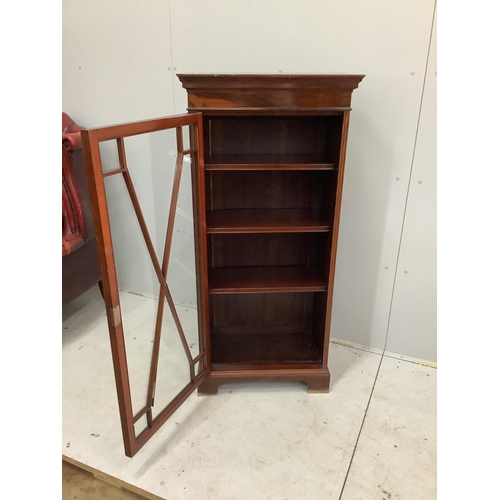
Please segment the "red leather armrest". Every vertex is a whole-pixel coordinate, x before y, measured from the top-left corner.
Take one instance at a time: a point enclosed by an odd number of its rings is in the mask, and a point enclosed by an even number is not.
[[[69,149],[74,150],[80,149],[82,147],[81,136],[80,131],[85,128],[76,124],[67,114],[63,112],[62,115],[62,139],[63,143],[68,140],[69,145]]]
[[[84,243],[83,237],[79,234],[69,234],[62,237],[62,255],[63,257],[67,255],[81,247]]]
[[[82,162],[82,144],[80,136],[80,131],[84,128],[76,124],[67,114],[62,112],[62,190],[63,210],[62,214],[63,218],[63,238],[67,236],[71,233],[77,234],[82,238],[86,238],[85,223],[82,202],[82,194],[86,194],[86,178],[83,174],[84,166]],[[73,240],[71,246],[73,250],[78,246]],[[70,253],[70,248],[67,244],[66,249],[66,253]],[[64,244],[63,246],[63,256],[64,254]]]

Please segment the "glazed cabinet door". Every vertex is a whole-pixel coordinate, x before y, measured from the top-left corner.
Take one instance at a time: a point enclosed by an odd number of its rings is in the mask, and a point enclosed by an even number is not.
[[[201,113],[163,118],[84,130],[82,134],[102,277],[102,290],[105,302],[123,441],[126,455],[132,457],[155,433],[203,381],[206,375],[207,330],[204,324],[207,307],[202,276],[206,276],[206,244],[202,236],[205,223],[205,207],[202,128]]]

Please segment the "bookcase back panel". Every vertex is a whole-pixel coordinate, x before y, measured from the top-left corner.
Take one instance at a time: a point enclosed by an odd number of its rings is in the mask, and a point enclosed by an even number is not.
[[[214,333],[222,333],[230,335],[238,333],[291,332],[311,331],[313,303],[313,293],[276,293],[274,294],[247,294],[225,295],[212,295],[210,299],[211,319],[211,328]]]
[[[312,155],[324,161],[338,162],[339,131],[342,123],[342,116],[247,116],[229,117],[223,116],[206,118],[204,125],[206,129],[205,138],[205,153],[208,157],[222,155]]]
[[[323,233],[310,234],[306,233],[281,233],[267,234],[217,234],[209,235],[209,268],[230,267],[254,267],[277,266],[323,266],[325,262],[325,254],[328,250],[327,241],[327,234]]]
[[[332,186],[336,177],[337,171],[312,171],[302,170],[294,171],[272,170],[262,171],[213,171],[207,173],[209,180],[207,184],[207,210],[258,209],[298,208],[319,209],[331,214],[332,198]]]

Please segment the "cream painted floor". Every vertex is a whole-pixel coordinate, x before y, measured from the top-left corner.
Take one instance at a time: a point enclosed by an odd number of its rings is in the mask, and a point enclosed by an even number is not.
[[[330,394],[308,395],[304,384],[228,384],[221,387],[217,397],[199,397],[194,393],[149,442],[131,459],[124,456],[104,305],[98,289],[94,288],[63,309],[62,355],[63,363],[63,414],[62,447],[63,460],[78,466],[115,485],[153,499],[221,499],[240,500],[259,499],[286,500],[298,499],[379,500],[431,500],[436,498],[436,369],[394,354],[346,345],[333,341],[330,347],[329,365],[332,377]],[[124,322],[130,325],[126,341],[135,347],[142,329],[148,329],[155,308],[153,299],[127,293],[122,297],[130,312],[124,314]],[[170,384],[163,397],[167,399],[185,382],[166,372],[163,379]],[[149,338],[130,358],[139,368],[141,359],[147,359]],[[183,368],[174,366],[181,354],[171,357],[167,348],[164,363],[183,375]],[[191,309],[178,307],[184,325],[195,324]],[[141,379],[137,379],[132,390],[139,406],[141,402]],[[191,348],[196,352],[195,339],[186,331]],[[92,498],[81,496],[67,494],[67,498]]]

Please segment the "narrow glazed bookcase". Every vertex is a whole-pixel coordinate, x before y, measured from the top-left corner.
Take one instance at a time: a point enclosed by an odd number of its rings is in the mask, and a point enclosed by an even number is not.
[[[220,384],[233,381],[304,381],[310,392],[329,392],[328,351],[338,229],[351,94],[363,77],[358,75],[178,75],[188,94],[188,112],[202,112],[204,154],[199,168],[204,168],[206,220],[201,223],[207,262],[207,276],[202,276],[199,290],[208,305],[204,323],[207,349],[206,377],[197,391],[202,394],[216,394]]]
[[[178,75],[188,95],[188,114],[81,130],[96,234],[125,454],[131,458],[161,427],[196,389],[201,394],[216,394],[222,383],[252,381],[295,381],[307,383],[309,392],[329,392],[328,352],[336,254],[351,97],[364,75],[190,75]],[[145,371],[136,365],[145,394],[138,407],[134,406],[131,379],[137,380],[137,373],[128,373],[134,350],[127,352],[126,331],[124,327],[107,193],[111,199],[130,202],[135,215],[126,220],[138,224],[159,288],[150,359]],[[163,253],[157,253],[136,191],[127,158],[125,142],[127,138],[175,129],[177,151]],[[198,355],[191,352],[167,279],[184,162],[190,164],[192,197],[198,322]],[[186,385],[162,408],[155,399],[158,385],[168,387],[180,366],[166,366],[159,356],[167,329],[185,352]],[[103,169],[109,161],[101,157],[101,143],[115,142],[119,168]],[[119,195],[105,187],[108,178],[123,182],[124,191]],[[190,146],[184,144],[183,127],[190,127]],[[164,325],[164,312],[170,315],[176,329]],[[171,368],[175,373],[161,374],[164,368]]]

